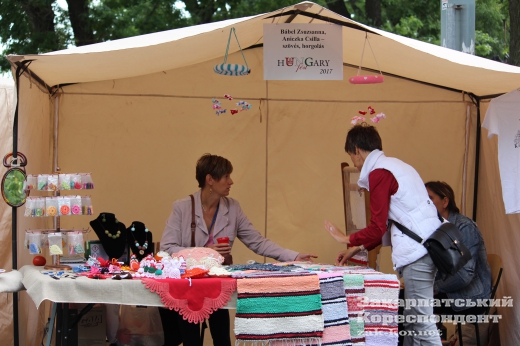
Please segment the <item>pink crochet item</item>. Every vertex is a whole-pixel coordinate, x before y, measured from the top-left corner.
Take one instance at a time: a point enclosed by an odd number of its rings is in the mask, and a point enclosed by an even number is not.
[[[182,250],[177,253],[172,255],[172,257],[178,257],[182,256],[186,262],[186,269],[190,269],[194,267],[203,267],[208,270],[223,263],[224,259],[218,252],[210,248],[200,247],[195,247],[193,248],[187,248]]]

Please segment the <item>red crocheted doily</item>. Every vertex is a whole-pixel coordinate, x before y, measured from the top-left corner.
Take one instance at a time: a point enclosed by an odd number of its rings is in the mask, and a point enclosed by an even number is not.
[[[225,306],[231,298],[232,293],[236,290],[236,279],[230,278],[208,278],[191,280],[183,279],[158,279],[144,278],[140,281],[151,291],[160,295],[162,303],[168,308],[177,311],[182,315],[184,319],[192,323],[199,323],[207,319],[212,312]]]

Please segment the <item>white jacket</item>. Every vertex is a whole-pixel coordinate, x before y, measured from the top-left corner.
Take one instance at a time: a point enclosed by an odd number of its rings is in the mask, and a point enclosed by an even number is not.
[[[398,184],[398,191],[391,197],[388,218],[398,222],[423,238],[427,238],[440,226],[441,222],[438,217],[436,208],[428,196],[427,191],[420,176],[414,168],[398,159],[385,156],[381,150],[374,150],[367,157],[362,168],[358,185],[370,191],[369,180],[369,174],[376,169],[386,169],[393,174]],[[424,256],[427,252],[424,246],[401,232],[396,226],[392,224],[391,229],[392,257],[395,270],[411,263]]]

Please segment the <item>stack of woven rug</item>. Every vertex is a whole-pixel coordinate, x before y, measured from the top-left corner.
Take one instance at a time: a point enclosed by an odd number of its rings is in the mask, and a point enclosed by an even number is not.
[[[351,346],[352,344],[348,315],[347,304],[342,273],[319,273],[320,285],[322,301],[322,306],[324,321],[324,329],[321,346]]]
[[[235,320],[235,332],[237,344],[300,345],[320,344],[323,335],[324,323],[320,290],[320,282],[317,274],[303,274],[293,275],[288,273],[284,275],[270,275],[241,278],[237,280],[237,306]]]
[[[398,328],[397,319],[399,288],[400,284],[395,275],[378,274],[378,275],[364,275],[365,297],[365,303],[364,307],[365,313],[365,336],[367,345],[396,345],[398,341]]]
[[[364,276],[360,274],[344,274],[343,277],[345,294],[347,299],[349,323],[350,327],[350,333],[352,341],[352,345],[359,346],[365,346],[364,323],[364,295],[365,291],[364,282]]]

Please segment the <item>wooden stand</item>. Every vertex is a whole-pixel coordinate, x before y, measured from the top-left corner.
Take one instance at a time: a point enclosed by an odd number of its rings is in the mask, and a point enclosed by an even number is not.
[[[72,270],[72,267],[65,265],[60,264],[60,255],[52,255],[53,260],[53,264],[47,265],[44,266],[44,269],[53,270]]]

